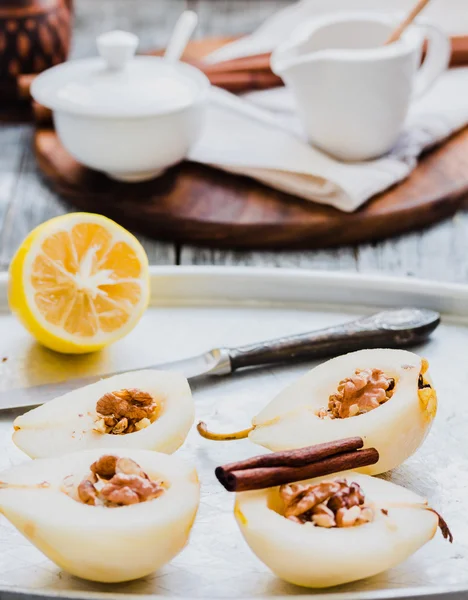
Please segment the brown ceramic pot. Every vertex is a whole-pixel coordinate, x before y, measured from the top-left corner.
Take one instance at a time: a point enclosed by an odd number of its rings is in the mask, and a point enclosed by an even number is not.
[[[66,60],[70,46],[72,17],[72,0],[0,0],[0,89],[11,98],[15,95],[16,81],[20,75],[29,75],[37,73]]]

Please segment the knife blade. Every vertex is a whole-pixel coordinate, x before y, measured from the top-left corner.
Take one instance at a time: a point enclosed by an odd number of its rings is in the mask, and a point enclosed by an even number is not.
[[[203,377],[227,375],[244,368],[295,361],[321,358],[365,348],[375,348],[379,347],[400,348],[423,343],[440,323],[440,314],[432,310],[413,308],[405,308],[385,311],[353,321],[324,329],[300,334],[296,334],[237,348],[216,348],[197,356],[173,362],[145,367],[151,369],[180,371],[190,380]],[[104,378],[128,371],[73,379],[24,388],[7,390],[0,392],[0,411],[36,406],[75,389],[94,383]],[[142,370],[138,368],[130,371]]]

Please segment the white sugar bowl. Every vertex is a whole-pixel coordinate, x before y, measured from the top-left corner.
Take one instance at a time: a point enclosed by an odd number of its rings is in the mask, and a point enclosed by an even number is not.
[[[63,145],[72,156],[85,166],[104,172],[112,178],[128,182],[138,182],[156,177],[169,167],[183,160],[198,137],[202,127],[207,94],[210,85],[206,76],[199,70],[189,65],[151,56],[135,56],[138,40],[133,34],[121,31],[115,31],[98,36],[97,42],[100,57],[68,62],[47,70],[34,80],[31,90],[33,99],[52,110],[56,131]]]

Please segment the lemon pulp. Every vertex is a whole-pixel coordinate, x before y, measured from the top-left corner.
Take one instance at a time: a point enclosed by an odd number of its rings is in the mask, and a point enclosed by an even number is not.
[[[30,332],[44,345],[59,352],[80,353],[97,350],[115,341],[125,335],[135,326],[147,306],[149,295],[148,262],[144,249],[135,237],[119,225],[103,216],[84,213],[74,213],[53,219],[42,224],[30,233],[18,250],[10,266],[9,297],[10,307]]]

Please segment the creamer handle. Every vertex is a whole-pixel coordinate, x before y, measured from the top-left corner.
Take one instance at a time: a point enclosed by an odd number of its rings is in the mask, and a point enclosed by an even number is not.
[[[438,78],[447,68],[450,62],[451,50],[451,45],[448,36],[438,28],[430,24],[418,25],[424,32],[424,36],[427,41],[427,47],[425,59],[422,65],[417,72],[413,96],[414,100],[426,94]]]

